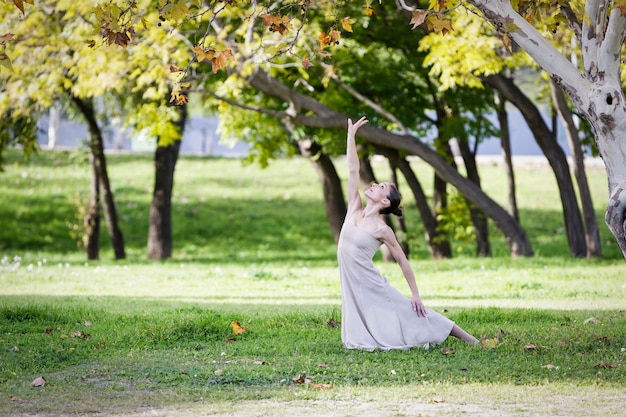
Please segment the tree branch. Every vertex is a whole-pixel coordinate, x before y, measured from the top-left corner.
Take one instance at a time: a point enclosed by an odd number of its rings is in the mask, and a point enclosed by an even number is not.
[[[337,84],[351,95],[377,112],[385,117],[393,123],[397,125],[400,130],[400,134],[408,134],[408,129],[403,125],[401,121],[378,104],[361,94],[350,86],[344,83],[337,75],[333,73],[331,77]]]

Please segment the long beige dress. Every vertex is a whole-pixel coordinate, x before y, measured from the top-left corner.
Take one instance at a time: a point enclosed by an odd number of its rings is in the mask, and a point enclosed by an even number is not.
[[[408,349],[414,347],[428,348],[430,344],[440,344],[449,336],[454,323],[446,317],[428,308],[426,317],[420,317],[412,308],[410,300],[390,284],[373,265],[372,259],[381,244],[372,234],[356,226],[351,220],[347,220],[343,225],[338,244],[338,258],[342,295],[342,330],[341,337],[344,347],[351,349],[373,350]]]

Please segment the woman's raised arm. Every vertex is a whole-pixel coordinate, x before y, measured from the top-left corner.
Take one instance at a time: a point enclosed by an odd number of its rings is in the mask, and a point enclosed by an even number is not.
[[[348,186],[348,209],[347,218],[349,218],[354,212],[362,207],[362,201],[359,192],[359,162],[355,140],[356,133],[360,127],[368,122],[366,118],[362,117],[357,122],[353,123],[351,119],[348,119],[348,125],[347,140],[346,155],[349,169]]]

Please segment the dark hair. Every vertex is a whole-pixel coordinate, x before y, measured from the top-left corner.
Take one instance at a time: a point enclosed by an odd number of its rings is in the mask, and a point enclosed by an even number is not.
[[[389,193],[387,196],[390,202],[390,205],[380,210],[380,214],[393,214],[397,216],[402,216],[403,214],[402,208],[400,206],[401,200],[402,198],[397,188],[394,184],[389,184]]]

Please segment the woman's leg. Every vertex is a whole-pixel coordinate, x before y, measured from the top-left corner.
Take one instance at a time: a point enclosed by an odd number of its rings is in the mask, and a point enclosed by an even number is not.
[[[455,324],[452,329],[450,335],[458,338],[470,344],[479,344],[479,340],[474,337],[466,332],[458,326]]]

